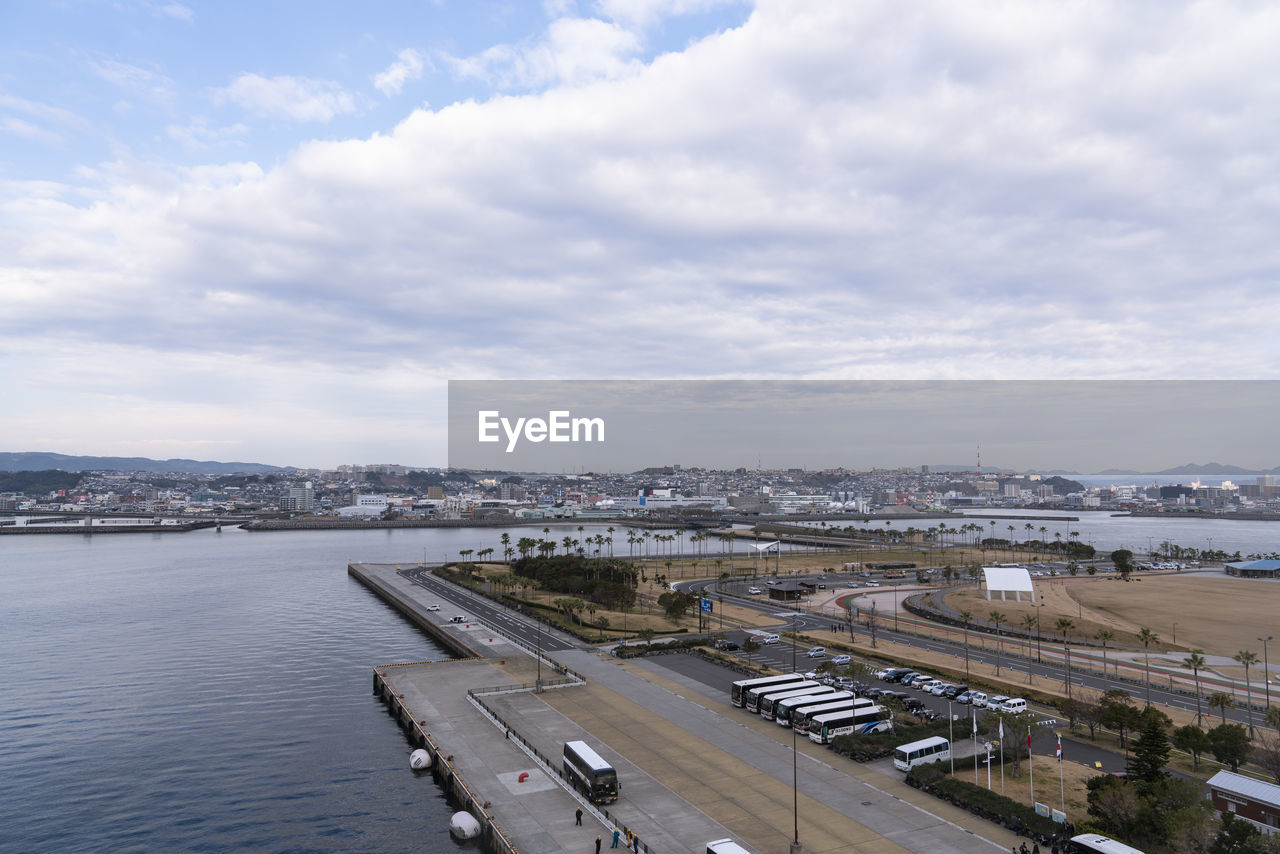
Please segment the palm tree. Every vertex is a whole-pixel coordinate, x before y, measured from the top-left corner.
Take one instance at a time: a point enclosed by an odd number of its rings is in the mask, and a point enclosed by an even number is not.
[[[1000,675],[1002,644],[1002,637],[1000,633],[1000,625],[1008,620],[1005,615],[999,611],[993,610],[988,614],[988,620],[996,627],[997,641],[997,647],[996,676]]]
[[[1097,631],[1094,638],[1101,642],[1104,662],[1104,680],[1107,674],[1107,646],[1108,642],[1114,639],[1114,631],[1105,628]],[[1118,677],[1118,664],[1117,666],[1117,679]]]
[[[1201,726],[1202,717],[1201,710],[1201,692],[1200,681],[1197,672],[1205,666],[1206,660],[1203,654],[1203,649],[1192,649],[1189,656],[1183,660],[1182,666],[1193,670],[1193,675],[1196,685],[1197,707],[1197,726]]]
[[[1071,670],[1070,649],[1068,643],[1068,633],[1074,626],[1073,621],[1066,617],[1061,617],[1056,620],[1055,625],[1058,631],[1062,634],[1064,647],[1065,669],[1065,678],[1064,682],[1067,690],[1068,699],[1071,699]]]
[[[1157,634],[1147,627],[1142,627],[1138,633],[1138,639],[1144,644],[1144,651],[1146,675],[1146,705],[1150,707],[1150,691],[1151,687],[1150,672],[1149,649],[1150,645],[1159,641]]]
[[[501,536],[501,542],[504,548],[504,556],[508,562],[510,561],[511,551],[510,546],[511,538],[509,533],[504,532]]]
[[[969,646],[969,637],[968,632],[972,617],[972,612],[968,610],[960,611],[960,616],[963,620],[964,626],[965,662],[966,668],[966,680],[968,680],[970,671]]]
[[[1232,696],[1225,692],[1215,692],[1208,697],[1207,704],[1211,710],[1216,708],[1220,710],[1222,723],[1225,724],[1225,710],[1235,705]]]
[[[1258,657],[1254,652],[1243,650],[1233,656],[1233,659],[1244,666],[1245,670],[1245,680],[1247,697],[1246,706],[1249,734],[1252,739],[1254,732],[1252,720],[1251,686],[1249,680],[1249,667],[1258,662]]]
[[[1027,632],[1029,637],[1031,630],[1038,628],[1038,614],[1032,613],[1030,614],[1024,614],[1022,618],[1022,626]],[[1028,671],[1028,685],[1032,684],[1032,669],[1029,662]]]

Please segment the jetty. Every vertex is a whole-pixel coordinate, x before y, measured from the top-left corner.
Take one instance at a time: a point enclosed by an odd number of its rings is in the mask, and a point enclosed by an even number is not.
[[[432,772],[459,805],[478,819],[487,851],[532,854],[593,851],[597,834],[608,849],[615,828],[632,831],[637,851],[703,853],[708,841],[730,837],[759,854],[790,851],[797,812],[802,849],[817,852],[927,852],[931,854],[997,854],[1014,844],[1014,834],[905,785],[900,775],[842,760],[803,739],[793,755],[791,733],[728,704],[729,675],[720,692],[647,659],[616,659],[609,650],[587,645],[553,631],[541,630],[536,645],[526,641],[528,620],[490,601],[478,601],[448,582],[405,571],[415,565],[352,563],[347,571],[460,657],[451,660],[381,665],[374,668],[373,689],[404,728],[410,747],[427,749],[433,758]],[[560,757],[565,741],[584,739],[617,769],[621,790],[617,802],[597,807],[587,802],[562,778]],[[578,808],[583,809],[583,825],[574,823]]]

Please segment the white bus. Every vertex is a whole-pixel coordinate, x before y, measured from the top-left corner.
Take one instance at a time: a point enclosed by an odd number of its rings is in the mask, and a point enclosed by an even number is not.
[[[931,737],[897,747],[894,752],[894,764],[899,770],[908,771],[915,766],[938,762],[949,761],[951,756],[951,746],[948,740],[942,737]]]
[[[885,731],[892,729],[892,713],[882,706],[874,705],[869,707],[840,712],[835,712],[816,716],[809,722],[808,735],[811,741],[820,744],[829,744],[833,738],[842,735],[862,735]]]
[[[781,726],[792,726],[792,715],[797,711],[813,706],[843,700],[854,700],[854,693],[847,691],[834,691],[826,694],[817,694],[811,693],[804,696],[780,700],[776,704],[774,710],[774,721]]]
[[[731,701],[734,706],[745,707],[748,690],[754,688],[769,685],[779,685],[791,682],[803,681],[803,674],[785,674],[781,675],[754,678],[736,681],[731,684]]]
[[[836,693],[836,689],[818,684],[814,687],[807,687],[805,683],[795,683],[795,685],[788,686],[788,690],[762,698],[759,704],[759,712],[765,720],[775,720],[778,706],[782,702],[789,699],[796,699],[808,696],[822,696]]]
[[[809,707],[803,710],[793,710],[792,717],[792,727],[798,734],[803,735],[809,732],[812,719],[818,715],[839,712],[846,712],[856,709],[874,706],[874,702],[867,698],[856,698],[822,703],[815,707]]]
[[[821,683],[813,680],[806,680],[802,678],[801,681],[776,685],[764,686],[748,689],[746,696],[746,703],[745,707],[748,712],[757,713],[761,711],[761,703],[772,696],[789,692],[796,689],[810,689],[821,687]]]
[[[1073,837],[1070,841],[1069,854],[1145,854],[1140,850],[1110,838],[1096,834],[1083,834]]]

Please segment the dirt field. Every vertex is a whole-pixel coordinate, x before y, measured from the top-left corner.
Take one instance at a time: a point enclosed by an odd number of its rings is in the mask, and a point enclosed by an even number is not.
[[[1137,633],[1143,626],[1154,630],[1160,639],[1154,648],[1184,650],[1198,647],[1211,654],[1232,655],[1243,648],[1261,652],[1256,638],[1271,626],[1280,627],[1280,585],[1270,582],[1218,577],[1135,574],[1128,584],[1111,577],[1043,578],[1034,580],[1035,596],[1044,602],[1040,617],[1043,634],[1057,634],[1054,625],[1060,616],[1073,621],[1070,637],[1091,638],[1103,627],[1116,633],[1112,646],[1141,648]],[[994,609],[1006,615],[1009,625],[1019,628],[1024,614],[1034,613],[1030,602],[986,600],[985,593],[971,588],[948,594],[947,603],[958,610],[968,610],[983,620]]]

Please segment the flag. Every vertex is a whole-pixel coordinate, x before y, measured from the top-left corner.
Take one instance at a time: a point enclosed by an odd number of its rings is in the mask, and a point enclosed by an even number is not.
[[[1055,755],[1058,760],[1061,761],[1063,753],[1062,752],[1061,738],[1059,734],[1057,741],[1056,753]]]
[[[1003,723],[1002,718],[999,722],[999,726],[998,730],[999,738],[1002,743],[1004,738]]]
[[[1028,727],[1027,743],[1028,749],[1030,754],[1032,748],[1032,740],[1031,731]]]
[[[976,740],[977,736],[977,720],[976,715],[971,717],[973,730],[973,736]]]

